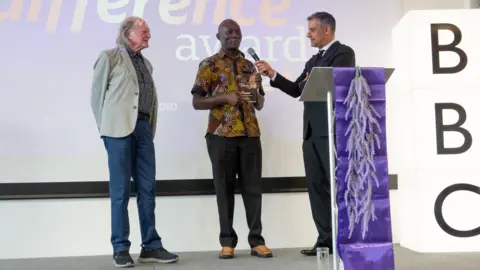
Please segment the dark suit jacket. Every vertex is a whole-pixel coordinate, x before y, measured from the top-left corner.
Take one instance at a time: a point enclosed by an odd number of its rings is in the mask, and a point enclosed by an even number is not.
[[[295,98],[299,97],[301,94],[305,83],[303,82],[306,77],[314,67],[355,67],[356,63],[354,50],[348,46],[336,41],[327,50],[320,59],[318,54],[314,55],[307,62],[303,71],[294,83],[290,81],[277,72],[275,80],[270,82],[271,86],[279,89],[289,95]],[[319,137],[320,136],[328,136],[328,125],[327,102],[304,102],[303,137],[305,140],[311,136]]]

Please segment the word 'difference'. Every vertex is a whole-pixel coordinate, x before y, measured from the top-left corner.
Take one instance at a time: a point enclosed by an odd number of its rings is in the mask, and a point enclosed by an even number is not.
[[[261,22],[270,27],[278,27],[286,24],[286,15],[279,17],[279,13],[286,11],[290,6],[290,0],[283,0],[277,4],[271,4],[272,0],[258,0],[254,1],[234,0],[182,0],[178,1],[168,0],[99,0],[95,1],[81,0],[32,0],[28,1],[20,0],[11,0],[10,6],[4,11],[0,11],[0,21],[7,20],[18,21],[25,17],[28,21],[39,21],[41,11],[45,10],[43,6],[49,3],[46,27],[47,32],[54,33],[58,26],[63,5],[74,6],[73,16],[69,16],[65,18],[72,18],[70,30],[74,32],[81,32],[89,4],[96,4],[96,12],[100,19],[107,23],[119,23],[128,16],[136,16],[143,17],[145,10],[155,8],[151,5],[156,4],[159,16],[164,23],[178,25],[189,23],[198,25],[207,23],[205,16],[207,10],[214,10],[210,23],[217,25],[226,18],[231,18],[235,20],[242,26],[247,26]],[[258,9],[258,16],[245,16],[241,10],[247,10]]]

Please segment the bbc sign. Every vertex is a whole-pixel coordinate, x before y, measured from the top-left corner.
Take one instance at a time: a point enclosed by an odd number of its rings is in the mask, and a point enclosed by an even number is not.
[[[477,28],[480,23],[480,10],[434,10],[408,12],[393,31],[395,70],[389,90],[396,91],[394,100],[387,101],[387,107],[401,116],[391,123],[388,144],[394,144],[399,151],[399,190],[401,208],[400,219],[400,245],[419,252],[447,252],[480,251],[480,215],[478,211],[480,200],[480,146],[476,143],[476,136],[480,136],[480,49],[480,35]]]

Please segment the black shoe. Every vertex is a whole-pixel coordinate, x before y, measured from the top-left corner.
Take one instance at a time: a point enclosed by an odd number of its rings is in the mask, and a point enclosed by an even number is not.
[[[307,249],[301,250],[301,254],[308,256],[316,256],[317,252],[316,249],[319,247],[328,247],[329,249],[329,254],[332,254],[333,252],[332,245],[330,244],[320,243],[316,243],[311,249]]]
[[[169,252],[165,249],[163,248],[162,248],[150,251],[146,251],[142,249],[140,256],[138,260],[141,263],[160,263],[165,264],[177,262],[179,258],[178,255]]]
[[[134,266],[134,262],[130,255],[128,251],[124,251],[114,254],[113,259],[114,259],[113,263],[115,267],[122,268],[132,267]]]

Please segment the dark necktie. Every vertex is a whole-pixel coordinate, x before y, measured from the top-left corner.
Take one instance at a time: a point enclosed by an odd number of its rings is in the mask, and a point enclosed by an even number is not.
[[[315,62],[315,66],[320,66],[321,60],[324,53],[324,50],[319,50],[319,52],[317,54],[317,58]]]
[[[319,49],[318,56],[319,61],[322,57],[324,53],[324,50],[320,50]]]

